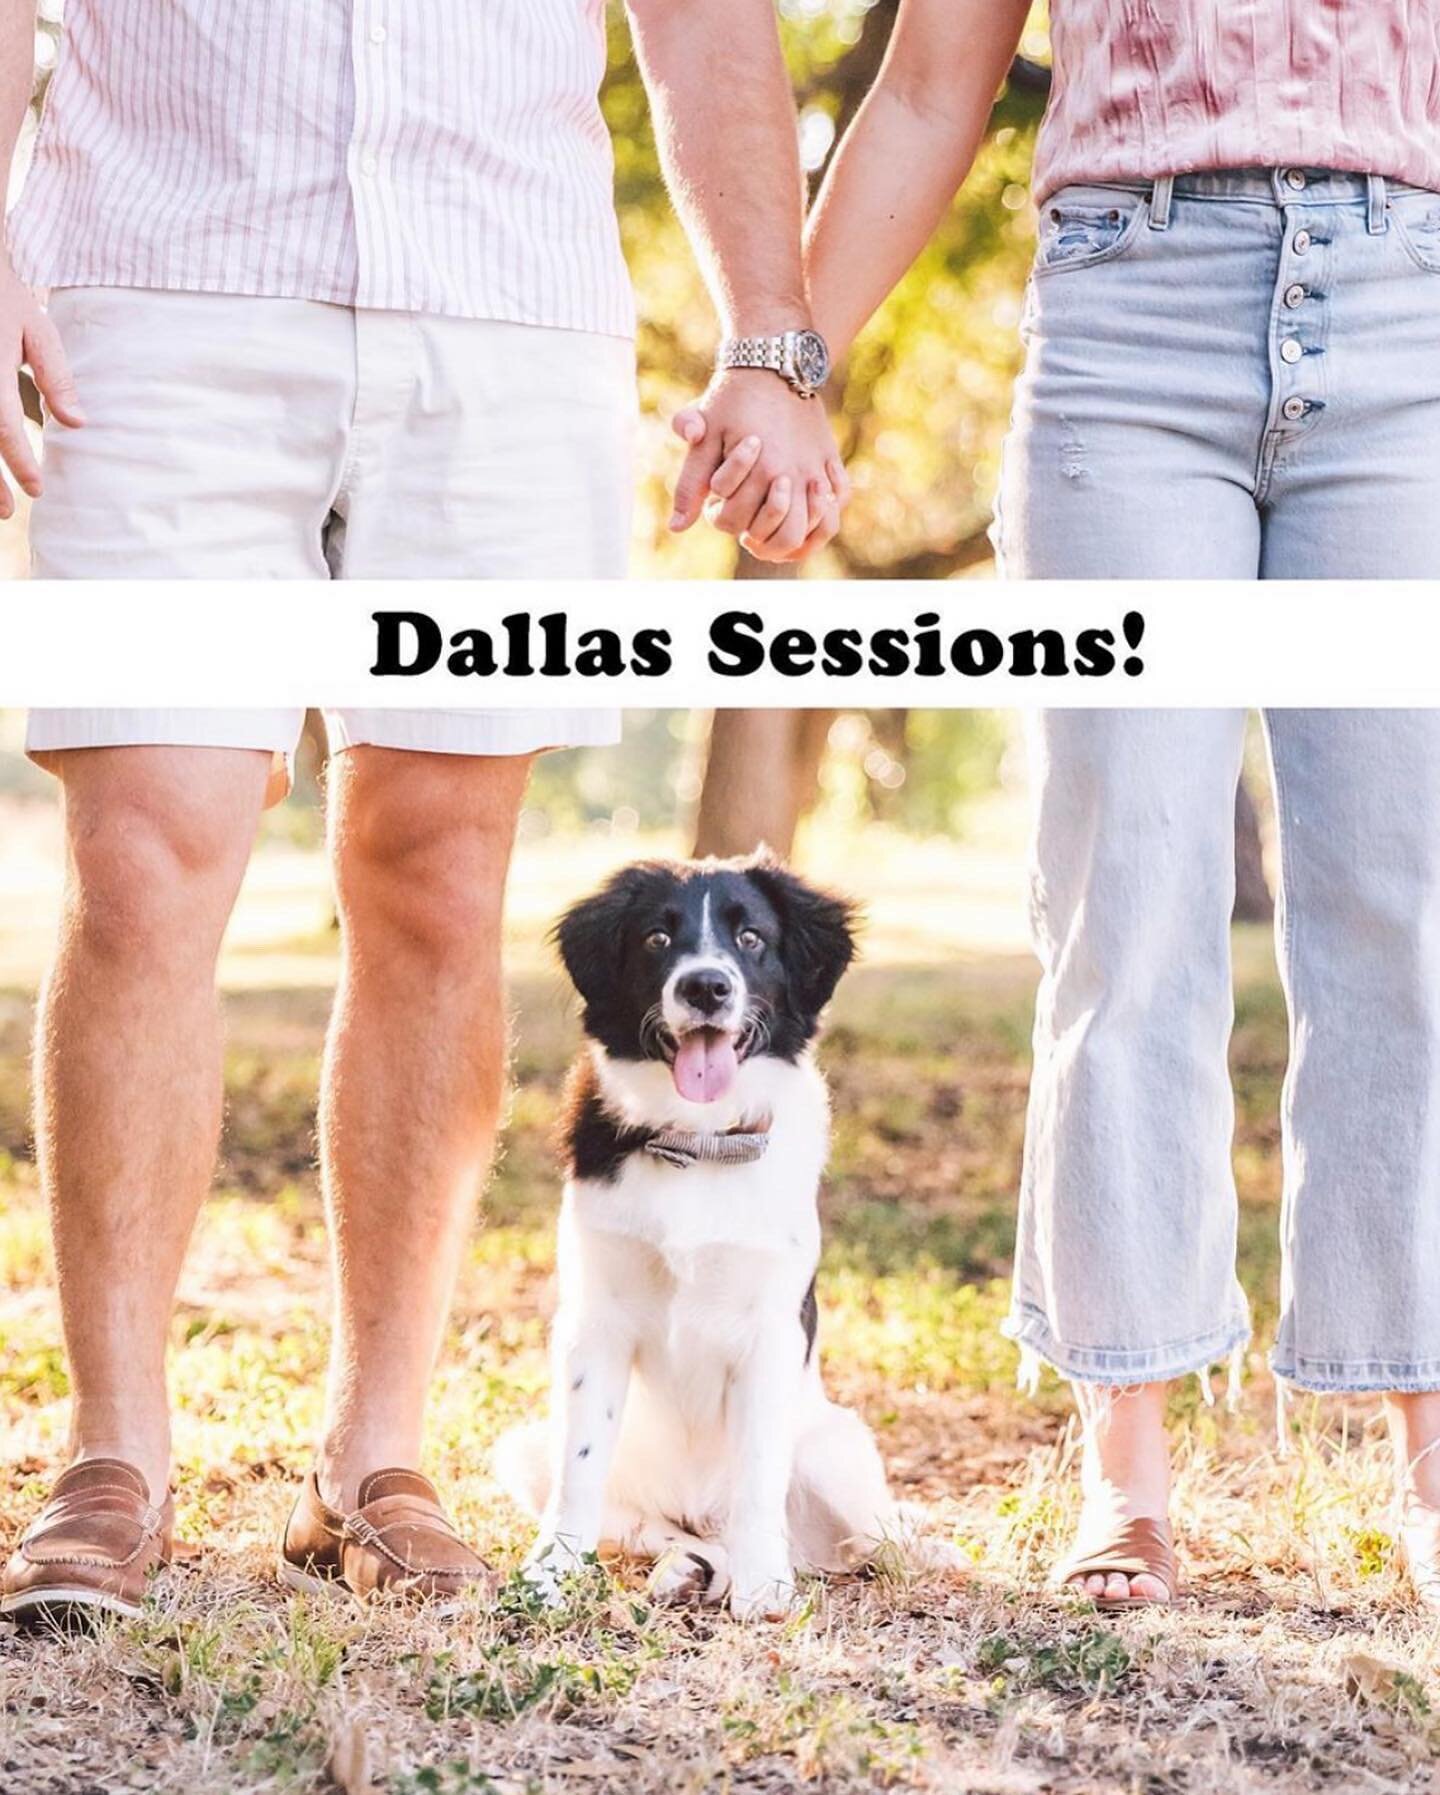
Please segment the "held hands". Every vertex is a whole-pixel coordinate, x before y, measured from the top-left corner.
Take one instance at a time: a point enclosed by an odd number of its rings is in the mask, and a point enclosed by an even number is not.
[[[729,370],[718,374],[703,397],[674,416],[671,428],[689,447],[676,487],[671,530],[687,531],[702,513],[715,528],[737,537],[750,555],[768,562],[800,562],[835,537],[850,487],[821,402],[801,399],[768,370]]]
[[[70,369],[58,335],[29,288],[0,259],[0,458],[18,485],[32,498],[42,491],[40,468],[28,438],[18,388],[19,369],[28,363],[37,388],[56,419],[75,428],[84,423]],[[15,502],[6,481],[0,476],[0,522],[13,516]]]

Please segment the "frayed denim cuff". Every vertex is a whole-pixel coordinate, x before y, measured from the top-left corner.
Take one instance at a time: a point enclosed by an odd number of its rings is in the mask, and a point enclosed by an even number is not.
[[[1016,1301],[1000,1331],[1020,1347],[1023,1359],[1028,1356],[1044,1362],[1067,1381],[1119,1386],[1169,1381],[1189,1375],[1203,1375],[1211,1365],[1232,1361],[1250,1339],[1249,1317],[1240,1317],[1202,1335],[1145,1348],[1073,1347],[1057,1342],[1042,1311]]]
[[[1270,1368],[1277,1381],[1310,1394],[1423,1393],[1440,1390],[1440,1359],[1405,1360],[1378,1358],[1363,1360],[1333,1360],[1295,1354],[1277,1345],[1270,1354]]]

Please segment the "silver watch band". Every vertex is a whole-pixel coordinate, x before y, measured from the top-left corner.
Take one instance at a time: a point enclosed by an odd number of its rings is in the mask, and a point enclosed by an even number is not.
[[[721,368],[762,369],[780,373],[784,371],[784,339],[781,335],[763,338],[743,337],[726,340],[720,347],[717,358],[718,364]]]

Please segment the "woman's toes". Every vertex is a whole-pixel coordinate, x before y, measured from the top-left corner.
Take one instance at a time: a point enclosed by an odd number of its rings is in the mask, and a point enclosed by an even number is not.
[[[1085,1578],[1085,1593],[1092,1599],[1099,1599],[1104,1596],[1106,1585],[1106,1577],[1102,1574],[1091,1574]]]
[[[1107,1576],[1104,1586],[1104,1597],[1110,1601],[1125,1601],[1131,1596],[1131,1584],[1129,1578],[1122,1573],[1112,1572]]]
[[[1129,1579],[1129,1586],[1132,1597],[1138,1600],[1158,1602],[1166,1602],[1170,1599],[1171,1593],[1165,1584],[1157,1577],[1147,1574],[1140,1574]]]

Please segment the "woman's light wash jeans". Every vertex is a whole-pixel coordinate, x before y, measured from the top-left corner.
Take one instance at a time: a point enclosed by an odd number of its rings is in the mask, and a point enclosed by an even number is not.
[[[1029,349],[1004,456],[994,537],[1005,575],[1018,578],[1410,578],[1440,575],[1440,197],[1371,177],[1297,169],[1223,172],[1127,186],[1064,189],[1046,204],[1023,326]]]
[[[1245,722],[1243,711],[1054,711],[1035,718],[1032,745],[1037,808],[1032,923],[1042,966],[1010,1335],[1069,1378],[1119,1384],[1168,1379],[1222,1360],[1248,1336],[1247,1305],[1235,1274],[1236,1198],[1230,1161],[1233,1109],[1226,1058],[1232,1015],[1229,927],[1234,888],[1234,808]],[[1266,719],[1277,800],[1282,873],[1277,939],[1291,1020],[1290,1063],[1283,1094],[1282,1316],[1272,1362],[1277,1376],[1310,1390],[1414,1390],[1440,1388],[1440,711],[1275,710]]]

